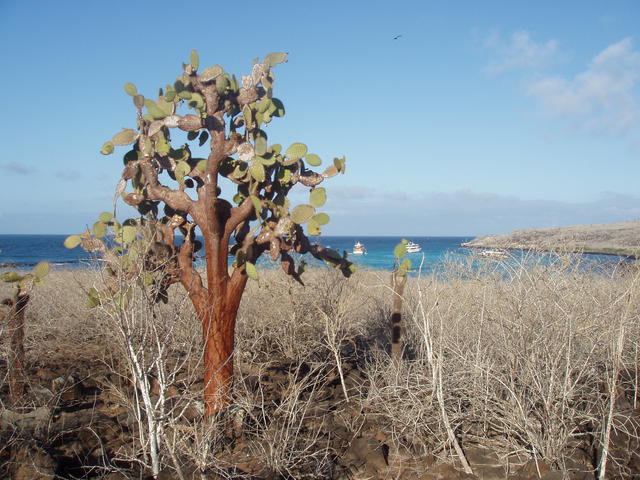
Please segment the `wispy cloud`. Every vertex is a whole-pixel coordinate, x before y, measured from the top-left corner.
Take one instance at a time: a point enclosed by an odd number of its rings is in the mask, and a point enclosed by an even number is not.
[[[34,173],[37,171],[35,168],[25,165],[20,164],[16,162],[10,162],[12,163],[1,164],[1,169],[10,174],[23,175],[29,175]]]
[[[525,228],[542,228],[566,225],[606,223],[640,219],[640,197],[608,192],[601,193],[597,199],[587,202],[567,202],[554,200],[526,199],[511,195],[463,190],[454,192],[418,192],[407,195],[407,200],[399,204],[395,193],[378,191],[373,195],[340,201],[334,209],[329,201],[326,209],[332,219],[325,230],[327,234],[354,233],[375,235],[395,233],[401,235],[478,235],[507,232]]]
[[[486,70],[491,73],[502,73],[510,70],[523,69],[538,69],[549,65],[557,54],[558,48],[558,43],[554,40],[549,40],[545,42],[536,42],[532,37],[531,33],[523,30],[515,32],[506,40],[501,35],[494,33],[485,38],[484,42],[484,47],[495,53],[496,57],[493,61],[486,66]]]
[[[82,178],[82,173],[76,170],[58,170],[60,171],[56,171],[54,175],[59,179],[66,181],[76,181],[81,178]]]
[[[640,83],[640,52],[634,50],[631,38],[625,38],[619,42],[609,46],[593,58],[585,70],[571,78],[560,76],[541,76],[527,85],[527,94],[539,101],[543,109],[550,114],[568,119],[576,128],[592,133],[625,133],[640,122],[640,113],[638,102],[637,88]]]

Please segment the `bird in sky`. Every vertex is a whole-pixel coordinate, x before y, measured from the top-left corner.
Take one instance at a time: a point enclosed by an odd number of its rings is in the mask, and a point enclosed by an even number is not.
[[[396,36],[392,39],[395,40],[396,40],[400,38],[401,37],[403,36],[401,34]]]

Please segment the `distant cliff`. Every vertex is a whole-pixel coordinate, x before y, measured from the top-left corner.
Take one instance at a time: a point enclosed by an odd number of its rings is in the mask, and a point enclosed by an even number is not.
[[[627,222],[559,227],[555,228],[518,230],[511,233],[479,237],[462,245],[466,247],[479,248],[533,250],[577,252],[609,254],[640,257],[640,220]]]

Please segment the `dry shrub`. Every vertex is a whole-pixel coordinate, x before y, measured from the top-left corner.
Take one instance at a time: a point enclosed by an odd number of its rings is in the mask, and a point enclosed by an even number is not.
[[[374,413],[398,444],[436,453],[447,453],[452,446],[446,435],[446,421],[434,395],[440,387],[449,424],[463,442],[488,444],[505,455],[519,453],[542,459],[561,467],[576,448],[590,448],[601,451],[608,441],[607,427],[614,431],[624,429],[637,439],[637,433],[628,427],[632,408],[636,407],[638,398],[637,353],[640,337],[637,276],[607,276],[586,271],[565,256],[550,264],[534,264],[531,256],[522,262],[482,262],[477,269],[478,259],[471,258],[467,266],[414,282],[406,297],[406,339],[416,355],[397,366],[390,365],[387,358],[372,365],[369,374],[370,387],[362,400],[367,409]],[[615,408],[611,409],[612,391],[618,391]],[[441,379],[441,385],[434,383],[434,378]]]
[[[259,282],[249,284],[239,312],[236,345],[236,406],[223,417],[201,421],[201,345],[199,325],[181,289],[172,290],[169,304],[150,307],[143,296],[135,297],[124,317],[112,317],[104,311],[85,309],[82,289],[101,282],[97,271],[56,271],[35,294],[27,314],[27,355],[33,365],[45,366],[72,353],[75,364],[107,364],[112,371],[110,386],[136,419],[127,456],[148,465],[143,451],[149,443],[142,426],[152,412],[141,403],[140,388],[132,388],[132,366],[126,359],[126,337],[140,347],[150,376],[176,389],[156,418],[163,426],[159,448],[160,467],[226,476],[247,475],[246,455],[254,459],[257,471],[275,476],[330,478],[335,460],[353,437],[372,425],[385,433],[393,449],[434,454],[443,458],[459,455],[454,446],[486,445],[505,457],[518,453],[563,467],[576,450],[586,450],[598,472],[607,464],[612,468],[625,462],[608,446],[616,436],[638,437],[632,413],[638,407],[640,326],[638,303],[638,270],[631,268],[609,275],[579,267],[567,256],[542,265],[533,255],[522,260],[490,261],[474,258],[452,261],[433,275],[410,279],[405,290],[404,319],[405,359],[394,365],[389,358],[389,313],[392,299],[387,272],[363,271],[346,280],[328,269],[314,269],[305,276],[305,288],[275,270],[261,269]],[[330,441],[337,420],[349,426],[343,443]],[[122,326],[130,325],[137,333],[122,337]],[[228,431],[240,421],[240,434]]]

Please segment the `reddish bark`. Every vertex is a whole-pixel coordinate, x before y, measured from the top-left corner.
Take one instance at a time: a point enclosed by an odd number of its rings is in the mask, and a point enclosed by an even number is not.
[[[191,291],[191,300],[202,323],[204,350],[204,392],[205,414],[210,415],[215,413],[229,405],[232,398],[233,374],[234,367],[233,360],[235,333],[235,327],[238,309],[247,278],[245,274],[231,281],[226,273],[216,282],[219,288],[209,289],[208,295]]]
[[[231,404],[234,366],[233,359],[236,315],[237,311],[228,310],[223,312],[216,312],[211,319],[205,321],[203,326],[207,330],[203,332],[204,340],[204,392],[205,414],[210,415]]]

